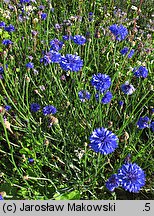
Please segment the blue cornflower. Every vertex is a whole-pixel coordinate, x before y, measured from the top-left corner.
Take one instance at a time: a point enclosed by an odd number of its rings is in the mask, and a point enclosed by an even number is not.
[[[112,98],[112,93],[109,91],[107,91],[102,98],[101,102],[104,104],[106,104],[110,102]]]
[[[83,60],[81,60],[81,58],[79,56],[70,54],[66,54],[66,56],[63,56],[61,57],[60,66],[63,70],[68,71],[70,70],[71,71],[77,72],[78,71],[82,68],[83,64]]]
[[[154,114],[154,108],[151,108],[151,113]]]
[[[46,13],[42,13],[41,15],[41,19],[44,20],[47,18],[47,14]]]
[[[126,81],[124,85],[123,83],[121,86],[121,88],[124,93],[124,94],[131,95],[135,90],[135,88],[133,87],[134,86],[128,83],[130,82]]]
[[[4,28],[6,24],[4,23],[6,22],[1,21],[0,24],[0,28]]]
[[[45,6],[41,5],[38,7],[40,10],[44,10],[45,8]]]
[[[13,44],[13,42],[12,41],[8,39],[4,39],[2,42],[2,44],[7,46],[11,44]]]
[[[131,58],[134,55],[134,52],[135,52],[134,49],[131,49],[130,52],[129,52],[129,48],[128,47],[124,47],[120,52],[122,55],[125,55],[128,54],[128,58]],[[129,53],[128,52],[129,52]]]
[[[1,65],[0,67],[0,74],[3,74],[4,73],[4,69]]]
[[[101,91],[99,92],[103,93],[110,87],[111,83],[111,79],[108,75],[99,73],[96,75],[94,74],[92,77],[91,83],[93,87],[94,86],[96,89],[96,90]]]
[[[92,16],[93,14],[93,12],[89,12],[89,16]]]
[[[110,26],[109,29],[112,33],[113,34],[116,36],[116,34],[117,36],[119,32],[118,29],[118,25],[114,24]]]
[[[74,35],[76,36],[72,37],[72,39],[74,42],[75,43],[79,45],[82,45],[86,43],[86,38],[84,36],[80,35]]]
[[[23,3],[30,3],[30,0],[20,0],[21,5]]]
[[[8,32],[14,32],[15,31],[15,27],[14,26],[10,24],[9,26],[5,26],[4,30]]]
[[[116,135],[110,131],[105,128],[101,127],[103,128],[98,128],[93,131],[90,137],[90,142],[89,146],[96,152],[100,152],[100,153],[105,155],[113,152],[118,146],[118,139]]]
[[[91,21],[93,20],[93,12],[89,12],[89,19],[88,17],[89,21]]]
[[[64,42],[65,41],[70,39],[70,36],[68,35],[64,35],[63,38]]]
[[[32,103],[30,106],[30,108],[32,112],[36,112],[40,109],[40,105],[36,103]]]
[[[135,50],[133,49],[131,49],[128,55],[128,58],[132,58],[133,54],[134,56]]]
[[[31,62],[30,62],[26,64],[26,66],[29,70],[30,69],[34,68],[34,64]]]
[[[135,163],[126,163],[128,164],[123,164],[121,168],[118,170],[118,174],[117,175],[119,179],[120,183],[121,186],[127,191],[135,193],[138,193],[142,186],[143,187],[145,184],[145,174],[143,170]]]
[[[51,52],[46,53],[46,55],[44,55],[44,57],[40,59],[41,64],[43,61],[44,65],[47,65],[51,63],[51,62],[58,63],[60,62],[61,58],[61,54],[53,50],[49,51]]]
[[[146,78],[148,75],[148,71],[146,67],[141,66],[138,68],[134,68],[133,71],[135,76],[138,77]]]
[[[153,120],[150,124],[150,128],[153,133],[154,131],[154,122]]]
[[[149,127],[149,123],[150,119],[146,116],[144,117],[140,117],[137,123],[137,127],[140,129],[148,128]]]
[[[128,47],[124,47],[120,52],[122,55],[126,55],[128,53],[129,49]]]
[[[111,101],[112,97],[112,93],[109,91],[107,91],[103,96],[101,100],[101,103],[106,104],[107,104]],[[96,94],[95,96],[97,101],[99,101],[100,95],[101,94]]]
[[[1,194],[0,195],[0,200],[4,200]]]
[[[124,102],[123,101],[119,101],[119,105],[121,108],[124,104]]]
[[[111,175],[111,177],[107,180],[106,184],[106,188],[110,191],[112,191],[110,192],[114,191],[115,188],[119,187],[120,183],[119,178],[118,179],[117,174],[115,174]]]
[[[51,63],[50,55],[46,54],[45,56],[44,54],[44,57],[40,59],[40,63],[44,63],[45,66]]]
[[[28,158],[29,163],[34,163],[34,159],[32,158]]]
[[[4,107],[6,111],[9,111],[11,108],[11,106],[7,105],[4,106]]]
[[[47,54],[49,54],[51,62],[58,63],[61,61],[61,54],[53,50],[52,50]]]
[[[125,39],[125,38],[128,34],[128,32],[127,28],[122,25],[118,26],[117,24],[114,24],[110,26],[109,29],[114,35],[117,41],[121,41]]]
[[[43,108],[43,114],[45,115],[54,114],[58,111],[57,110],[54,106],[50,105],[48,105]]]
[[[51,46],[50,50],[53,50],[58,51],[62,49],[63,43],[63,42],[58,40],[58,39],[55,38],[54,40],[50,41],[50,46]]]
[[[90,99],[91,95],[88,91],[84,90],[82,90],[78,92],[79,100],[80,98],[81,102],[85,102],[85,101]]]
[[[128,34],[128,32],[127,28],[122,25],[121,24],[118,28],[118,35],[116,35],[116,40],[121,41],[125,39]]]

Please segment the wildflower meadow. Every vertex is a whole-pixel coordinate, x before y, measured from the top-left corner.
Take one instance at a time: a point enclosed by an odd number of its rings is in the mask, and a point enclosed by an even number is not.
[[[111,0],[33,0],[2,0],[0,4],[0,147],[0,199],[9,200],[122,200],[134,199],[145,200],[154,199],[154,81],[154,66],[153,58],[154,49],[153,36],[154,30],[153,26],[152,1],[136,0],[115,1]]]

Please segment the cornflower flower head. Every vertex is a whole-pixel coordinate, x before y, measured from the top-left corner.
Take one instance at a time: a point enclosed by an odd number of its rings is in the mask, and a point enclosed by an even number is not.
[[[84,90],[82,90],[78,92],[78,96],[82,103],[83,102],[84,102],[90,99],[91,95],[88,91]]]
[[[93,16],[93,12],[89,12],[89,16]]]
[[[36,112],[40,109],[40,105],[36,103],[32,103],[30,106],[30,108],[32,112]]]
[[[10,24],[9,26],[5,26],[4,29],[5,31],[10,32],[14,32],[15,31],[15,27],[14,26]]]
[[[121,186],[127,191],[135,193],[138,193],[142,186],[143,187],[145,184],[145,174],[143,170],[135,163],[125,163],[127,164],[123,164],[121,168],[118,170],[118,174],[117,175],[119,179],[120,183]]]
[[[80,35],[74,35],[76,36],[72,37],[72,39],[74,42],[75,43],[79,45],[82,45],[86,43],[86,38],[84,36]]]
[[[53,50],[51,50],[48,54],[50,57],[51,62],[58,63],[61,61],[61,54],[60,53]]]
[[[123,107],[124,103],[123,101],[120,101],[118,102],[120,107]]]
[[[21,5],[22,4],[26,3],[30,3],[30,0],[20,0]]]
[[[102,93],[103,93],[110,87],[111,83],[111,79],[108,75],[99,73],[96,75],[94,74],[92,77],[91,83],[96,89],[97,90]]]
[[[51,63],[51,59],[49,54],[47,53],[48,54],[44,55],[44,57],[40,59],[40,63],[44,63],[45,66]]]
[[[111,102],[112,97],[112,93],[109,91],[107,91],[103,96],[101,100],[101,103],[105,104],[109,104],[107,103]],[[95,94],[97,95],[95,96],[97,101],[99,101],[100,94],[99,96],[99,94]]]
[[[121,41],[125,39],[128,34],[128,32],[127,28],[122,25],[118,26],[117,24],[114,24],[110,26],[109,29],[113,35],[114,35],[116,40],[119,41]]]
[[[31,164],[34,163],[34,159],[32,158],[28,158],[28,162]]]
[[[44,10],[45,8],[45,6],[41,5],[38,7],[40,10]]]
[[[134,56],[135,50],[133,49],[132,48],[128,54],[128,58],[132,58],[133,54]]]
[[[0,67],[0,74],[3,74],[4,73],[4,69],[1,65]]]
[[[64,35],[63,38],[64,42],[65,41],[70,39],[70,36],[68,35]]]
[[[31,69],[35,68],[34,67],[34,64],[31,62],[30,62],[26,64],[26,68]]]
[[[154,122],[153,120],[150,124],[150,128],[153,133],[154,131]]]
[[[151,113],[154,114],[154,108],[151,108]]]
[[[0,24],[0,28],[4,28],[6,24],[4,23],[6,22],[1,21]]]
[[[12,41],[8,39],[4,39],[2,42],[2,44],[7,46],[13,44],[13,42]]]
[[[51,63],[51,62],[55,63],[59,63],[61,59],[61,54],[59,52],[52,50],[50,51],[44,55],[44,57],[40,59],[41,64],[43,61],[44,65],[47,65]]]
[[[111,92],[109,91],[107,91],[102,98],[101,102],[104,104],[106,104],[110,103],[113,96]]]
[[[50,41],[50,46],[51,46],[50,50],[54,50],[57,51],[61,50],[63,46],[63,42],[58,40],[58,39],[55,38],[54,40]]]
[[[89,146],[96,152],[98,153],[99,152],[102,154],[106,155],[112,153],[118,146],[118,139],[116,135],[110,131],[105,128],[101,127],[103,128],[98,128],[93,131],[90,137],[90,142]]]
[[[11,106],[7,105],[5,105],[4,108],[7,112],[8,111],[11,109]]]
[[[93,20],[93,12],[89,12],[88,16],[89,14],[89,16],[88,20],[91,21]]]
[[[140,129],[149,128],[149,123],[150,119],[146,116],[144,117],[140,117],[137,123],[137,127]]]
[[[115,188],[119,187],[120,183],[119,178],[118,179],[117,174],[115,174],[111,175],[111,176],[106,182],[106,187],[109,191],[113,192],[115,189]]]
[[[121,88],[124,94],[131,95],[135,90],[135,88],[133,87],[134,86],[128,83],[130,82],[126,81],[124,85],[123,83],[121,86]]]
[[[70,70],[71,71],[77,72],[78,71],[82,68],[83,64],[83,60],[81,60],[81,59],[78,55],[66,54],[66,56],[63,56],[61,57],[60,66],[63,70],[68,71]]]
[[[148,71],[146,67],[140,66],[139,68],[135,68],[133,69],[134,75],[135,76],[139,78],[139,77],[144,78],[146,78],[148,75]]]
[[[54,114],[58,111],[57,110],[54,106],[50,105],[48,105],[44,107],[42,111],[43,111],[43,113],[45,116],[50,114]]]
[[[46,13],[42,13],[41,15],[41,19],[44,20],[47,18],[47,14]]]
[[[129,55],[126,57],[131,58],[133,57],[131,56],[133,56],[135,52],[134,49],[131,49],[129,53],[129,48],[127,47],[125,47],[119,52],[123,55]]]
[[[0,195],[0,200],[4,200],[1,194]]]
[[[120,52],[122,55],[126,55],[128,53],[129,49],[128,47],[124,47]]]

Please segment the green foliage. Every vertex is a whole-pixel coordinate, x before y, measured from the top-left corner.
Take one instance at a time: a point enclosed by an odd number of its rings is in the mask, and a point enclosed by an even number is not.
[[[154,102],[153,81],[153,48],[151,18],[151,1],[143,1],[140,14],[133,10],[131,1],[109,1],[105,0],[89,1],[71,1],[53,0],[49,6],[46,0],[41,3],[45,5],[45,11],[48,15],[47,20],[41,21],[38,14],[38,9],[29,13],[29,19],[24,18],[23,22],[18,21],[18,17],[21,12],[19,8],[16,13],[12,11],[9,19],[2,15],[2,19],[7,25],[11,24],[15,26],[16,32],[7,33],[4,29],[0,29],[0,42],[4,39],[9,39],[13,41],[13,45],[8,47],[0,44],[1,59],[0,64],[4,69],[3,79],[0,79],[0,106],[4,108],[0,112],[0,174],[1,180],[0,192],[6,192],[4,199],[53,199],[57,200],[92,199],[154,199],[153,188],[154,159],[153,134],[149,128],[140,131],[136,126],[139,117],[147,115],[153,120],[152,110]],[[66,73],[56,63],[45,66],[39,62],[43,55],[42,51],[49,51],[49,42],[55,38],[62,40],[62,36],[69,33],[73,36],[77,34],[86,35],[86,31],[90,33],[90,37],[84,46],[79,46],[70,41],[66,41],[61,53],[63,55],[69,53],[73,54],[78,53],[84,63],[82,71],[75,73]],[[120,188],[111,193],[105,187],[106,180],[120,168],[129,152],[132,156],[132,162],[136,162],[146,172],[146,184],[139,194],[133,194],[127,193]],[[119,137],[119,146],[114,153],[106,156],[95,153],[89,147],[89,136],[96,127],[105,127],[114,132]],[[90,82],[92,75],[100,72],[111,76],[112,82],[111,90],[113,98],[110,104],[103,105],[95,101],[95,91]],[[58,124],[54,124],[49,128],[49,116],[43,116],[42,109],[34,114],[30,109],[30,103],[40,103],[41,109],[49,103],[58,109],[55,116],[58,120]],[[107,27],[115,23],[125,25],[129,31],[128,39],[119,43],[114,41]],[[148,77],[144,79],[137,79],[133,76],[132,68],[145,64],[149,71]],[[128,80],[135,86],[136,90],[131,96],[124,95],[119,86]],[[84,104],[78,99],[78,92],[82,89],[87,89],[91,94],[91,99]],[[125,46],[135,49],[135,54],[131,60],[121,55],[120,50]],[[60,30],[55,30],[55,24],[61,24],[68,19],[73,20],[70,27],[62,25]],[[26,69],[25,65],[30,61],[34,62],[34,67],[38,72]],[[122,17],[114,14],[115,6],[120,7],[124,13]],[[94,20],[89,23],[88,16],[89,11],[94,13]],[[4,109],[5,104],[11,105],[11,109],[8,113]],[[136,19],[138,31],[134,31],[134,19]],[[37,37],[32,36],[31,30],[38,31]],[[6,3],[0,3],[3,9],[8,10]],[[120,108],[118,102],[124,100],[124,106]],[[138,7],[140,2],[135,0],[134,6]],[[34,163],[29,162],[28,158],[34,158]],[[50,7],[54,7],[54,12],[50,11]],[[5,116],[10,125],[6,125]],[[65,74],[66,80],[60,78]],[[82,17],[82,22],[76,18]],[[32,3],[38,8],[38,4]],[[29,60],[31,55],[33,59]]]
[[[55,194],[54,196],[55,200],[79,200],[80,199],[80,195],[79,191],[75,190],[73,191],[68,193],[62,194],[64,195]]]

